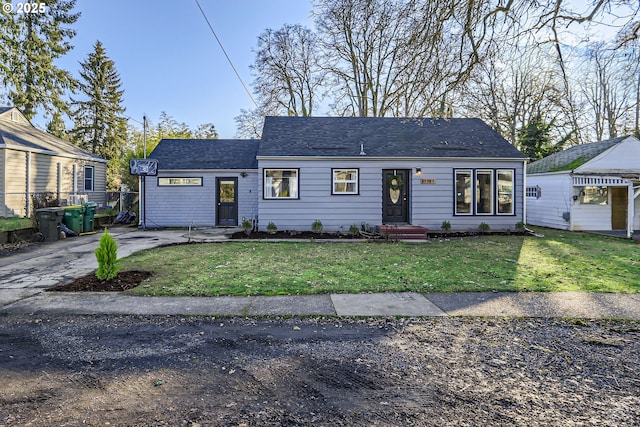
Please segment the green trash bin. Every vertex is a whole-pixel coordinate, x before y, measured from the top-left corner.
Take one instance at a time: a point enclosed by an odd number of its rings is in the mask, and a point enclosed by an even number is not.
[[[63,209],[58,207],[51,207],[49,208],[43,208],[36,210],[36,218],[38,226],[38,230],[44,237],[44,241],[56,241],[60,240],[60,225],[63,219],[64,213]]]
[[[79,235],[79,234],[83,232],[84,211],[84,207],[79,205],[70,206],[64,207],[64,222],[67,227],[72,230]]]
[[[97,203],[93,202],[87,202],[82,205],[84,209],[83,232],[87,233],[88,232],[94,232],[94,218],[96,211]]]

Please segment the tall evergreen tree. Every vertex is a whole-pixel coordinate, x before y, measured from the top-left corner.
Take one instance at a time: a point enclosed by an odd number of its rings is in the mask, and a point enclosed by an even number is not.
[[[115,64],[107,55],[101,42],[97,41],[94,46],[94,52],[89,54],[87,60],[81,63],[79,90],[85,99],[72,101],[74,126],[71,132],[73,142],[82,147],[110,161],[107,172],[107,187],[112,188],[119,188],[117,161],[111,163],[111,159],[116,159],[120,156],[126,142],[127,128],[124,113],[125,109],[122,105],[124,90],[120,89],[121,83]]]
[[[63,98],[68,89],[73,89],[77,83],[70,73],[57,67],[54,62],[73,48],[70,41],[77,33],[69,27],[76,22],[81,14],[72,12],[76,0],[38,0],[45,5],[44,12],[36,13],[0,13],[0,41],[3,46],[0,50],[0,79],[6,88],[9,100],[15,107],[19,108],[28,119],[32,119],[41,106],[46,112],[62,111],[66,112],[70,109]]]
[[[529,122],[519,133],[519,144],[521,151],[533,161],[540,159],[560,151],[566,143],[570,135],[564,138],[559,142],[552,144],[550,136],[550,131],[554,124],[553,121],[547,124],[541,114],[537,114],[531,118]]]
[[[65,123],[62,117],[62,113],[58,111],[53,113],[52,118],[47,124],[47,132],[60,138],[65,140],[68,138],[68,134]]]

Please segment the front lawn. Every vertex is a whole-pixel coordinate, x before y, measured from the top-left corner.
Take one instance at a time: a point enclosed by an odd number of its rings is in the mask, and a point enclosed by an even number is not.
[[[635,293],[640,291],[640,246],[628,240],[586,234],[543,229],[544,237],[520,236],[485,236],[432,240],[426,243],[395,243],[237,242],[181,245],[147,250],[122,259],[124,269],[148,270],[154,273],[153,277],[130,293],[141,295],[264,295],[414,291],[419,292],[514,291],[583,291]]]

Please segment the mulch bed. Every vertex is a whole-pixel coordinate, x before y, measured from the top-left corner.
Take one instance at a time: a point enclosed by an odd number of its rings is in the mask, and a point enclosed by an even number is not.
[[[120,292],[137,287],[141,282],[152,276],[152,272],[133,270],[119,272],[114,279],[108,280],[100,280],[93,274],[88,275],[81,277],[66,285],[61,285],[46,289],[46,291],[77,292]]]

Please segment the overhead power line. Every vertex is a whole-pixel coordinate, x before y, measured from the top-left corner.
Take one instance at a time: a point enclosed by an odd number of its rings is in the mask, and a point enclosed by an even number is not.
[[[249,90],[242,79],[232,62],[224,47],[221,42],[211,24],[200,4],[198,0],[195,1],[209,28],[225,56],[227,60],[234,72],[244,89],[247,94],[256,107],[258,107],[257,103],[252,96]]]

